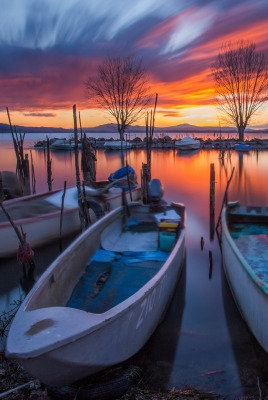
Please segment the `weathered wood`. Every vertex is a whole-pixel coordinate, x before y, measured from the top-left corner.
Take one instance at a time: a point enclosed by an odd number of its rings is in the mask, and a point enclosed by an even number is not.
[[[210,264],[209,271],[209,278],[210,280],[212,276],[213,266],[213,261],[212,252],[213,251],[209,250],[209,266]]]
[[[35,173],[33,159],[32,155],[32,151],[30,151],[31,161],[31,177],[32,193],[35,194],[36,192],[36,188],[35,183],[36,185]]]
[[[28,382],[20,385],[16,387],[4,392],[0,394],[0,399],[1,399],[15,392],[28,386],[33,384],[35,381],[32,380]]]
[[[76,180],[76,184],[78,193],[78,197],[79,215],[81,223],[81,227],[82,233],[89,225],[89,221],[87,217],[87,207],[86,200],[81,189],[81,184],[79,167],[78,156],[78,141],[77,122],[76,109],[76,105],[73,105],[73,112],[74,128],[75,150],[75,160]]]
[[[19,133],[19,136],[16,130],[16,127],[13,128],[9,112],[8,107],[6,107],[10,128],[12,136],[15,153],[16,154],[17,164],[16,168],[19,179],[23,188],[24,193],[28,194],[30,193],[28,175],[29,177],[29,167],[27,167],[27,162],[25,162],[24,157],[23,142],[24,144],[25,133],[23,134]]]
[[[231,175],[227,183],[226,187],[222,204],[218,219],[217,226],[216,224],[216,229],[219,241],[221,242],[221,234],[220,229],[221,219],[221,215],[224,205],[228,203],[228,189],[232,179],[235,168],[236,167],[233,167]]]
[[[149,199],[148,191],[148,187],[150,179],[151,179],[148,165],[143,163],[142,165],[141,180],[142,195],[142,199],[145,204],[147,204]]]
[[[129,177],[129,175],[128,164],[126,160],[126,167],[127,179],[129,192],[130,196],[130,200],[132,201],[132,195],[130,182]]]
[[[52,191],[52,180],[53,182],[52,175],[52,159],[50,157],[50,142],[48,136],[47,138],[47,176],[48,190],[51,191]]]
[[[82,149],[81,162],[81,166],[83,174],[83,177],[84,181],[89,182],[91,183],[96,182],[96,162],[97,160],[95,150],[86,137],[86,135],[85,134],[82,140]]]
[[[62,251],[62,224],[63,216],[64,206],[64,202],[66,191],[66,181],[64,181],[64,187],[62,197],[61,206],[60,223],[60,232],[59,247],[61,253]]]
[[[214,164],[210,164],[210,238],[212,239],[214,238],[214,234],[215,216],[215,173]]]
[[[29,161],[28,154],[25,154],[25,158],[23,159],[22,164],[24,176],[24,194],[27,195],[31,194],[30,179],[30,174]]]
[[[3,183],[2,178],[2,174],[0,170],[0,201],[3,201],[4,199]]]

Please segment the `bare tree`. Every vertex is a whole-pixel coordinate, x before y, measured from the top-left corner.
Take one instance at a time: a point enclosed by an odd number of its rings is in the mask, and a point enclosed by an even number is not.
[[[124,140],[124,136],[125,130],[135,122],[144,116],[148,104],[150,100],[148,81],[148,76],[142,64],[142,60],[138,60],[135,56],[127,56],[122,58],[120,57],[115,58],[107,57],[102,64],[98,66],[96,78],[89,77],[85,84],[86,96],[100,107],[108,111],[115,119],[117,124],[117,128],[120,136],[120,140]]]
[[[229,42],[222,46],[222,50],[219,54],[215,63],[212,67],[212,72],[215,82],[216,98],[219,108],[223,113],[227,121],[235,124],[238,130],[239,140],[244,141],[244,132],[252,117],[256,112],[268,99],[268,66],[267,59],[263,53],[257,52],[255,44],[253,44],[242,40],[234,43]]]

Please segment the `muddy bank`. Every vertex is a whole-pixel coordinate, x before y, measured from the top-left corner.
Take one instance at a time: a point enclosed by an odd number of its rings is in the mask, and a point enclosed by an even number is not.
[[[17,362],[8,360],[0,353],[0,399],[17,400],[47,400],[62,399],[66,400],[73,399],[87,399],[114,400],[118,399],[123,400],[203,400],[213,399],[222,400],[226,397],[212,392],[204,392],[192,387],[177,388],[167,391],[162,391],[149,387],[146,382],[146,377],[138,374],[125,391],[123,388],[124,394],[117,397],[115,389],[107,398],[107,393],[96,395],[96,393],[85,396],[85,385],[82,390],[83,394],[79,396],[79,389],[76,394],[72,391],[55,393],[40,383],[40,381],[31,377]],[[268,398],[262,396],[257,386],[256,388],[256,396],[234,397],[237,400],[247,400],[260,399],[264,400]],[[86,387],[90,387],[89,383]],[[121,388],[122,391],[122,383]]]

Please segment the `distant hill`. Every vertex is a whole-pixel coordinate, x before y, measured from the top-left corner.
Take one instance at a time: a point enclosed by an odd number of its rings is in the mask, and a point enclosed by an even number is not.
[[[204,127],[196,126],[189,124],[180,124],[175,126],[161,127],[155,127],[154,129],[155,133],[161,133],[165,134],[172,133],[214,133],[214,132],[219,133],[219,127],[214,127],[208,126]],[[16,126],[16,132],[27,133],[73,133],[73,129],[67,129],[59,127],[36,127]],[[111,123],[92,127],[87,127],[83,128],[83,132],[88,133],[92,132],[97,133],[117,133],[117,125]],[[127,132],[132,133],[145,133],[145,126],[133,126],[128,128]],[[7,124],[0,124],[0,133],[10,133],[10,126]],[[233,127],[222,127],[221,131],[227,133],[237,133],[237,129]],[[268,129],[261,130],[248,128],[246,131],[248,133],[268,133]]]

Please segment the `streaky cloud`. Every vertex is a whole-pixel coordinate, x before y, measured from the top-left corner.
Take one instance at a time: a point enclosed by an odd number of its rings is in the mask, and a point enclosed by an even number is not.
[[[57,117],[57,114],[56,113],[46,112],[41,113],[35,112],[30,112],[32,113],[28,112],[30,113],[24,113],[22,114],[26,117],[49,117],[47,118],[54,117],[52,118]]]

